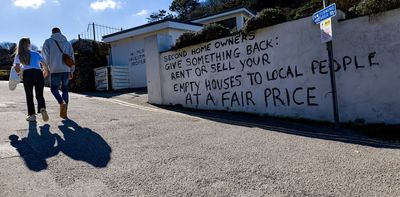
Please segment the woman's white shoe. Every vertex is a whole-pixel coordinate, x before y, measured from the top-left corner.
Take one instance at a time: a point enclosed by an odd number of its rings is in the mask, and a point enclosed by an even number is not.
[[[35,122],[36,120],[36,115],[29,115],[26,120],[30,122]]]

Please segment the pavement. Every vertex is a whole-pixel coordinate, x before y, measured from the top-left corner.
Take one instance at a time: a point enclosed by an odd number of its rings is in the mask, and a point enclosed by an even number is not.
[[[7,82],[0,81],[0,185],[0,197],[27,196],[400,196],[400,143],[384,141],[349,130],[335,131],[324,125],[309,125],[262,117],[221,112],[200,111],[152,105],[147,102],[147,95],[145,91],[137,91],[72,94],[69,106],[69,120],[63,120],[58,117],[58,105],[47,87],[45,90],[45,98],[50,118],[48,122],[41,121],[39,116],[37,123],[29,123],[25,121],[26,107],[22,83],[13,91],[9,91]]]

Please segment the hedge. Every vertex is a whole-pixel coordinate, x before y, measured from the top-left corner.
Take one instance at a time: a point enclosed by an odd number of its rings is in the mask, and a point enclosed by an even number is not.
[[[366,15],[375,14],[386,11],[387,10],[398,8],[400,7],[400,0],[363,0],[356,6],[355,11],[355,13],[359,15]]]
[[[303,17],[310,16],[317,11],[322,9],[323,8],[323,4],[321,0],[311,0],[302,6],[298,8],[293,10],[289,13],[289,17],[292,19],[298,19]]]
[[[255,30],[266,27],[285,22],[289,20],[296,19],[307,16],[310,16],[317,11],[323,8],[322,1],[320,0],[311,0],[302,6],[289,12],[278,8],[267,8],[258,13],[257,16],[252,18],[247,21],[241,33],[245,33],[246,34]],[[344,10],[350,17],[354,17],[373,14],[400,7],[400,0],[335,0],[330,2],[337,3],[339,8]],[[233,32],[219,24],[211,24],[206,26],[200,31],[196,33],[192,32],[185,33],[180,36],[172,50],[176,50],[185,47],[232,35]]]
[[[229,29],[219,24],[209,24],[211,25],[206,25],[202,30],[196,33],[194,32],[187,32],[182,34],[178,39],[176,43],[172,48],[172,50],[176,50],[185,47],[198,44],[216,39],[224,37],[231,35],[231,33]]]
[[[287,21],[287,19],[286,15],[283,11],[283,10],[276,8],[269,8],[262,10],[257,16],[250,19],[246,22],[243,32],[248,33],[257,29],[270,26],[281,23]]]

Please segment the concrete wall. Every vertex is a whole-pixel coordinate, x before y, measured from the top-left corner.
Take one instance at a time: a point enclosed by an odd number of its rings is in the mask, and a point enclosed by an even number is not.
[[[160,65],[149,65],[160,72],[160,84],[160,89],[151,91],[161,92],[159,100],[164,105],[182,105],[189,108],[232,111],[284,117],[303,118],[327,121],[333,121],[332,101],[327,52],[325,44],[321,44],[319,26],[312,23],[310,17],[261,29],[250,35],[245,36],[239,35],[225,38],[171,52],[162,53],[159,60]],[[364,121],[368,123],[377,123],[400,124],[400,10],[396,9],[373,17],[364,17],[333,24],[334,52],[340,118],[341,122],[358,121]]]

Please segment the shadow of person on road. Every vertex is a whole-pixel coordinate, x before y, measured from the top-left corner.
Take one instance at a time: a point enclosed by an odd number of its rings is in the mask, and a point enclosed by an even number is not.
[[[95,167],[102,168],[106,167],[110,160],[111,156],[112,149],[107,143],[100,135],[88,128],[83,128],[71,119],[67,119],[62,121],[63,125],[59,126],[60,131],[63,133],[63,137],[56,135],[57,140],[60,151],[74,160],[83,161],[87,162]]]
[[[16,148],[18,152],[23,159],[27,167],[31,170],[37,172],[47,169],[48,165],[46,159],[54,156],[58,154],[60,150],[56,146],[56,141],[55,134],[50,133],[50,126],[46,124],[46,125],[40,127],[40,133],[38,133],[37,126],[37,122],[29,122],[28,133],[27,137],[25,137],[19,140],[19,136],[15,135],[10,135],[9,137],[11,145]]]

